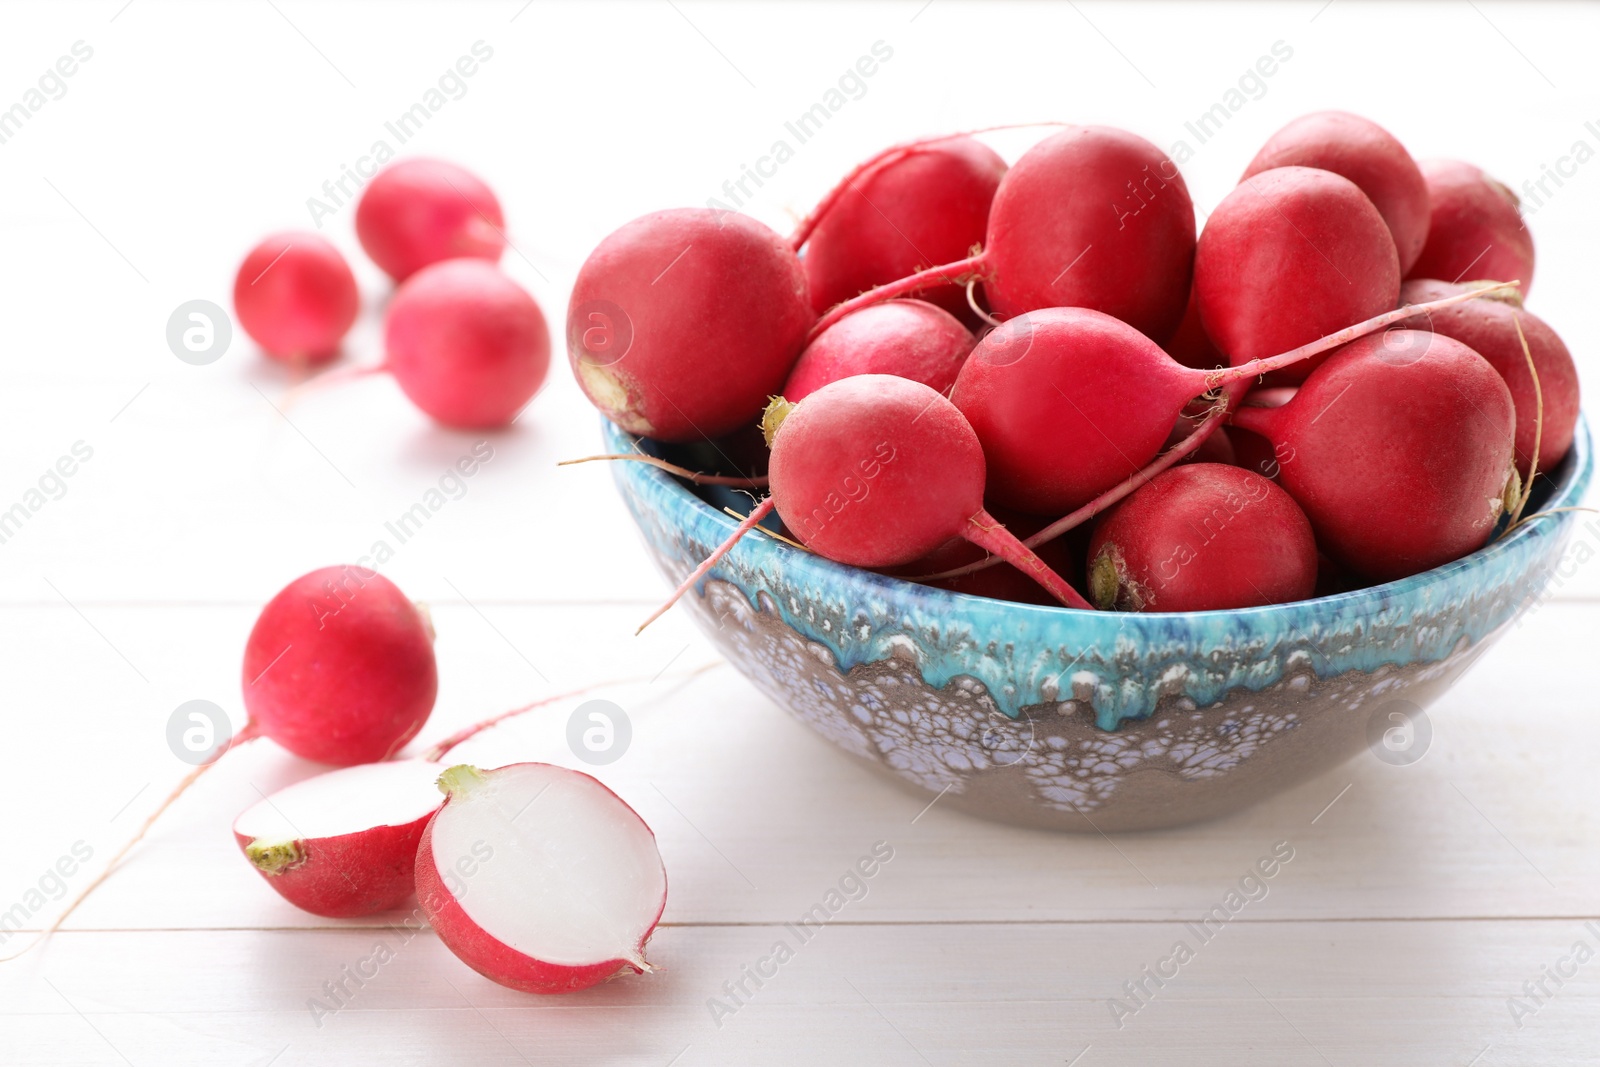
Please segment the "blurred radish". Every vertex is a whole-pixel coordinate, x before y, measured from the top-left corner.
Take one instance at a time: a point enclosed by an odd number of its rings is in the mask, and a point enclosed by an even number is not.
[[[426,266],[449,259],[469,257],[497,263],[507,243],[501,206],[491,189],[474,174],[452,163],[434,159],[416,158],[393,163],[374,177],[363,192],[356,211],[355,224],[360,243],[375,263],[399,283]]]
[[[1299,165],[1333,172],[1351,181],[1367,196],[1387,224],[1396,246],[1400,269],[1404,276],[1420,255],[1428,235],[1430,212],[1428,188],[1422,172],[1401,143],[1387,130],[1366,118],[1342,111],[1321,111],[1297,118],[1272,136],[1243,173],[1244,180],[1269,169]]]
[[[1539,471],[1552,471],[1570,449],[1580,409],[1580,385],[1573,359],[1558,335],[1541,319],[1521,309],[1521,300],[1514,294],[1452,306],[1404,322],[1408,328],[1429,330],[1458,340],[1483,356],[1508,384],[1516,409],[1516,450],[1519,473],[1528,478],[1537,437]],[[1470,287],[1420,279],[1407,282],[1402,288],[1403,302],[1420,303],[1465,291]],[[1537,376],[1537,389],[1528,365],[1530,356]],[[1524,353],[1523,336],[1529,348]]]
[[[957,137],[921,146],[850,181],[809,234],[803,259],[813,307],[819,314],[843,300],[926,267],[964,257],[984,241],[990,206],[1007,165],[994,151],[970,137]],[[928,289],[922,297],[966,322],[975,321],[961,286],[947,285]]]
[[[1394,241],[1382,216],[1356,184],[1326,170],[1285,166],[1247,177],[1214,209],[1200,237],[1195,260],[1195,292],[1204,331],[1235,366],[1299,346],[1397,306],[1400,274]],[[1321,360],[1308,360],[1282,372],[1281,378],[1302,381]]]
[[[273,889],[298,908],[325,917],[352,918],[389,910],[402,905],[415,891],[415,856],[426,824],[444,802],[435,783],[446,765],[424,760],[402,760],[345,767],[298,782],[259,800],[236,819],[232,831],[246,857]]]
[[[1427,243],[1406,277],[1457,282],[1478,280],[1519,281],[1524,299],[1530,290],[1536,260],[1532,238],[1521,217],[1518,198],[1511,190],[1469,163],[1446,160],[1427,160],[1420,165],[1428,187],[1431,210]]]
[[[550,360],[550,339],[545,319],[535,299],[491,263],[478,259],[455,259],[421,269],[400,286],[389,305],[385,323],[386,370],[392,373],[410,400],[439,423],[457,428],[493,428],[508,425],[535,395],[546,378]]]
[[[1104,610],[1185,612],[1243,608],[1305,599],[1312,594],[1317,578],[1317,552],[1310,523],[1292,498],[1265,477],[1225,464],[1201,463],[1176,467],[1156,477],[1108,513],[1097,526],[1089,548],[1089,586],[1096,605]]]
[[[624,430],[663,441],[681,442],[722,436],[757,421],[768,397],[778,391],[800,353],[814,317],[801,264],[788,243],[765,226],[739,213],[698,209],[655,212],[628,223],[603,240],[581,267],[568,304],[567,331],[568,356],[580,387],[599,410]]]
[[[416,888],[423,911],[444,944],[463,962],[496,983],[525,992],[550,994],[577,991],[630,972],[651,971],[643,950],[664,909],[667,887],[665,870],[651,830],[627,804],[589,775],[541,763],[520,763],[485,772],[464,764],[449,768],[439,782],[448,799],[424,830],[416,861]]]
[[[922,383],[942,393],[947,393],[976,341],[966,327],[942,309],[919,300],[898,300],[867,308],[842,319],[808,345],[792,369],[780,395],[794,403],[832,381],[862,373],[891,374]]]
[[[1242,407],[1232,415],[1235,423],[1274,442],[1281,460],[1278,482],[1303,508],[1316,532],[1318,543],[1334,560],[1356,572],[1383,582],[1402,578],[1460,558],[1486,544],[1516,487],[1513,459],[1515,416],[1511,392],[1487,361],[1461,343],[1439,334],[1397,329],[1359,339],[1333,354],[1281,408]]]
[[[295,365],[314,365],[334,358],[360,307],[356,281],[345,259],[331,243],[313,233],[285,232],[269,236],[250,251],[237,272],[233,295],[235,311],[242,328],[271,358]]]

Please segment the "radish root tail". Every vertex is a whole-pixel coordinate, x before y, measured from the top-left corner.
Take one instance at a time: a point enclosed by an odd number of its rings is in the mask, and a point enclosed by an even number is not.
[[[94,879],[78,893],[47,929],[15,953],[0,958],[0,962],[8,962],[21,957],[53,935],[75,911],[118,867],[124,858],[147,834],[157,821],[195,782],[220,761],[222,757],[235,748],[254,740],[260,736],[256,723],[248,723],[207,761],[195,767],[146,819],[134,836],[118,851]]]
[[[750,514],[722,544],[685,579],[664,604],[643,622],[636,631],[636,636],[665,613],[687,592],[698,582],[752,529],[775,509],[774,497],[769,496],[752,510]]]
[[[566,466],[601,461],[613,461],[636,462],[650,465],[698,485],[711,485],[741,488],[764,488],[769,484],[766,476],[749,477],[716,475],[693,471],[658,458],[640,453],[624,453],[620,454],[600,454],[559,461],[556,466]]]

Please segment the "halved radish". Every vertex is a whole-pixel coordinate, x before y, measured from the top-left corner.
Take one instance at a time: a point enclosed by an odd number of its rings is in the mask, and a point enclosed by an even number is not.
[[[550,994],[577,991],[629,972],[651,971],[642,952],[663,911],[667,891],[665,870],[651,830],[629,806],[593,777],[577,771],[542,763],[521,763],[486,771],[462,764],[445,771],[438,781],[447,801],[424,831],[416,862],[416,888],[423,911],[445,945],[470,967],[501,985],[527,992]]]
[[[248,859],[274,889],[294,906],[318,915],[339,918],[362,916],[399,907],[415,890],[415,863],[419,843],[429,820],[442,804],[436,782],[445,765],[425,760],[402,760],[359,765],[324,773],[283,788],[248,808],[234,823],[235,838]]]

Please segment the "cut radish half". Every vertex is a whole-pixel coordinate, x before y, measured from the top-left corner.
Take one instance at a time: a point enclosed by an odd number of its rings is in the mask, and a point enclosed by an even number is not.
[[[442,804],[436,782],[445,765],[425,760],[404,760],[360,765],[327,772],[286,787],[250,806],[234,823],[235,838],[249,860],[275,890],[293,905],[314,914],[338,918],[361,916],[392,909],[404,903],[415,890],[415,862],[419,843],[428,821]]]
[[[588,774],[547,764],[523,763],[485,771],[466,765],[451,767],[438,780],[448,799],[426,828],[417,856],[416,885],[422,909],[443,942],[468,966],[501,985],[527,992],[560,993],[581,990],[625,973],[651,971],[642,952],[662,913],[666,897],[666,873],[652,831],[626,803]]]

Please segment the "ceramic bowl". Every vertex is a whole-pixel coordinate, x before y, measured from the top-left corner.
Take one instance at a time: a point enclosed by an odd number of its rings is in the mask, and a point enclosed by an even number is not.
[[[1465,558],[1400,581],[1302,602],[1223,612],[1128,614],[1033,606],[953,593],[845,566],[757,533],[747,537],[681,602],[731,662],[767,695],[855,759],[952,806],[1011,824],[1091,832],[1166,827],[1212,818],[1259,802],[1368,750],[1391,763],[1419,758],[1427,746],[1426,709],[1522,614],[1542,601],[1575,525],[1592,517],[1566,511],[1527,524]],[[675,585],[733,531],[737,521],[658,468],[617,462],[613,475],[655,561]],[[1589,482],[1594,464],[1587,424],[1580,424],[1573,449],[1535,496],[1531,511],[1577,505]],[[606,423],[608,452],[652,447]]]

